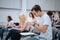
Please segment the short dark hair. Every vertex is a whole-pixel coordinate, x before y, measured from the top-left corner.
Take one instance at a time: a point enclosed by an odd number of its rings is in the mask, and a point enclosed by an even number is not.
[[[60,11],[57,13],[60,14]]]
[[[47,14],[51,16],[52,16],[53,12],[52,11],[48,11]]]
[[[31,11],[35,10],[37,13],[37,11],[41,11],[41,7],[38,5],[34,5],[32,9],[31,10]]]

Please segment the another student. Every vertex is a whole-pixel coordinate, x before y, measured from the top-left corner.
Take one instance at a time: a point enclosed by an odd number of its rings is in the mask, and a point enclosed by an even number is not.
[[[58,18],[57,25],[60,25],[60,12],[58,12],[59,20]],[[60,30],[58,33],[58,40],[60,40]]]
[[[1,30],[2,30],[1,35],[1,40],[3,40],[3,34],[5,30],[4,27],[5,28],[12,28],[14,25],[13,18],[12,20],[11,16],[7,16],[8,25],[7,23],[7,25],[3,25],[4,29],[3,27]]]
[[[8,29],[9,29],[14,27],[15,25],[11,16],[7,16],[7,18],[8,24],[4,27]],[[7,35],[5,40],[7,40],[10,35],[9,33],[8,35]]]
[[[60,23],[60,12],[58,12],[58,17],[59,17],[57,21],[57,23]]]
[[[8,24],[4,27],[7,28],[11,28],[15,26],[15,25],[11,16],[7,16],[7,18]]]
[[[48,11],[47,13],[51,20],[52,24],[53,27],[53,12],[52,11]]]
[[[31,10],[33,14],[37,17],[40,17],[40,19],[39,19],[39,23],[37,24],[37,23],[34,23],[33,25],[36,29],[38,29],[41,33],[40,33],[40,36],[38,36],[38,40],[52,40],[52,26],[51,26],[52,23],[51,23],[50,17],[48,15],[42,12],[42,11],[39,5],[35,5],[35,6],[33,6],[33,8]],[[37,38],[36,36],[35,38]],[[33,38],[31,40],[33,40]],[[30,39],[29,40],[30,40]]]
[[[52,11],[48,11],[47,13],[51,20],[52,22],[52,18],[53,12]]]
[[[29,16],[26,21],[28,23],[29,29],[32,33],[33,30],[34,28],[35,27],[31,26],[32,22],[36,22],[35,18],[32,12],[31,13],[30,11]]]

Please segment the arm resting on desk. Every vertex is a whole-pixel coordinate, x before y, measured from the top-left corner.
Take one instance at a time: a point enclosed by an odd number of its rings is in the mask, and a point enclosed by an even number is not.
[[[43,27],[42,27],[37,24],[35,24],[35,27],[42,32],[45,33],[48,27],[48,25],[43,25]]]

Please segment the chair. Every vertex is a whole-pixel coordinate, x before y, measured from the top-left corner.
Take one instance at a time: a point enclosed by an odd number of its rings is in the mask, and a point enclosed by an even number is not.
[[[52,33],[53,39],[51,40],[57,40],[58,36],[57,35],[59,31],[57,28],[53,27],[52,28]]]

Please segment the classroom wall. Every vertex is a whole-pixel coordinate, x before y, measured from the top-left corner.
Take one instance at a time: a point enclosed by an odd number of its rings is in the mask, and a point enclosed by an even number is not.
[[[40,5],[42,10],[47,10],[48,11],[49,10],[54,11],[52,10],[56,11],[60,11],[60,0],[27,0],[27,9],[30,9],[36,4]]]
[[[0,24],[6,24],[7,22],[7,16],[11,16],[12,17],[14,22],[19,22],[19,15],[21,11],[21,0],[0,0]]]
[[[43,12],[45,13],[50,10],[50,11],[60,11],[60,4],[59,3],[60,3],[60,0],[0,0],[0,24],[4,24],[7,23],[7,19],[6,18],[9,15],[12,16],[13,19],[14,20],[14,22],[19,22],[19,20],[18,17],[21,12],[24,12],[26,15],[28,15],[30,11],[30,10],[36,4],[40,5]],[[22,6],[24,6],[22,7]],[[22,11],[22,10],[24,10]],[[25,9],[26,9],[26,10]],[[26,11],[26,12],[25,11]]]
[[[60,11],[60,0],[55,0],[55,9],[56,11]]]
[[[36,4],[40,5],[42,10],[55,10],[55,0],[27,0],[27,8],[30,9]]]

